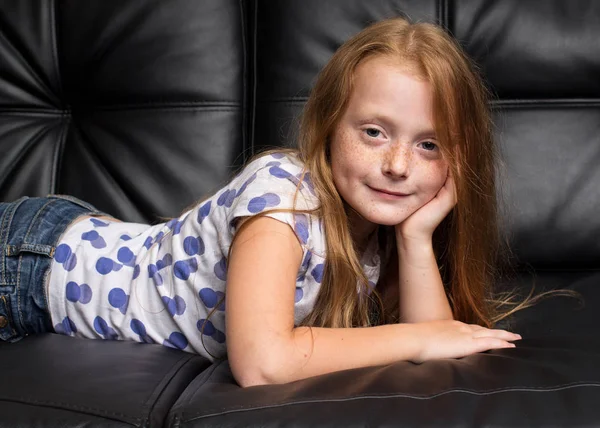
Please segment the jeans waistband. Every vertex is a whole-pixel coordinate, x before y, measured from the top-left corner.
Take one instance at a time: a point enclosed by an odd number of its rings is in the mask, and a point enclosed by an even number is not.
[[[0,337],[5,340],[17,340],[24,335],[46,331],[52,326],[49,318],[45,282],[58,241],[70,223],[82,215],[106,215],[91,205],[76,198],[64,195],[51,195],[45,198],[37,198],[23,197],[13,202],[0,204],[0,318],[0,324],[6,324],[4,328],[0,327]]]

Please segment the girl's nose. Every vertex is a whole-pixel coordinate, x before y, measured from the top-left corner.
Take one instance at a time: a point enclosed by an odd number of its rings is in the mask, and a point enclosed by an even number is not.
[[[409,144],[396,143],[396,144],[391,145],[385,155],[383,163],[383,174],[391,178],[406,178],[409,174],[410,157],[411,155]]]

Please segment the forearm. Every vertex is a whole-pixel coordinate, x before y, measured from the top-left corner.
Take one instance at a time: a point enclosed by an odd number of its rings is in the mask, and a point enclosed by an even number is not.
[[[399,303],[400,321],[410,323],[449,319],[453,319],[452,313],[442,281],[431,243],[420,243],[408,242],[397,237],[399,270]]]
[[[355,328],[338,328],[298,327],[294,329],[289,340],[285,341],[278,349],[270,363],[272,367],[264,373],[263,379],[260,383],[284,383],[341,370],[363,367],[389,364],[398,361],[409,361],[415,359],[419,352],[418,338],[414,326],[407,324],[393,324],[373,327]]]

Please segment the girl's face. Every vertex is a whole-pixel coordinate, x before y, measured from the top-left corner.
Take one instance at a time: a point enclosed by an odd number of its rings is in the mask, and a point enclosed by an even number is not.
[[[361,62],[355,70],[354,85],[347,108],[337,126],[331,139],[331,164],[334,181],[341,196],[360,216],[350,220],[367,229],[376,224],[392,226],[399,224],[433,198],[445,183],[448,168],[436,141],[432,117],[432,92],[429,83],[409,72],[387,57],[374,57]]]

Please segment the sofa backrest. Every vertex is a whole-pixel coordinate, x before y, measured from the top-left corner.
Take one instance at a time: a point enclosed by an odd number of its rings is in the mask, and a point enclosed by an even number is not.
[[[496,97],[492,103],[499,146],[505,162],[498,190],[506,201],[505,226],[519,261],[539,269],[600,268],[600,82],[600,3],[588,1],[448,0],[149,0],[5,0],[0,7],[0,200],[10,200],[26,194],[68,193],[89,201],[103,210],[130,221],[156,221],[162,216],[170,216],[219,187],[252,154],[266,147],[292,145],[299,114],[319,70],[342,42],[371,22],[399,14],[445,26],[476,60]]]
[[[48,193],[66,193],[87,200],[106,212],[131,221],[155,221],[160,216],[173,216],[228,178],[245,149],[245,53],[244,16],[241,3],[235,0],[146,0],[142,1],[118,0],[68,1],[38,0],[11,0],[0,2],[0,177],[0,200],[11,200],[23,195],[42,196]]]

